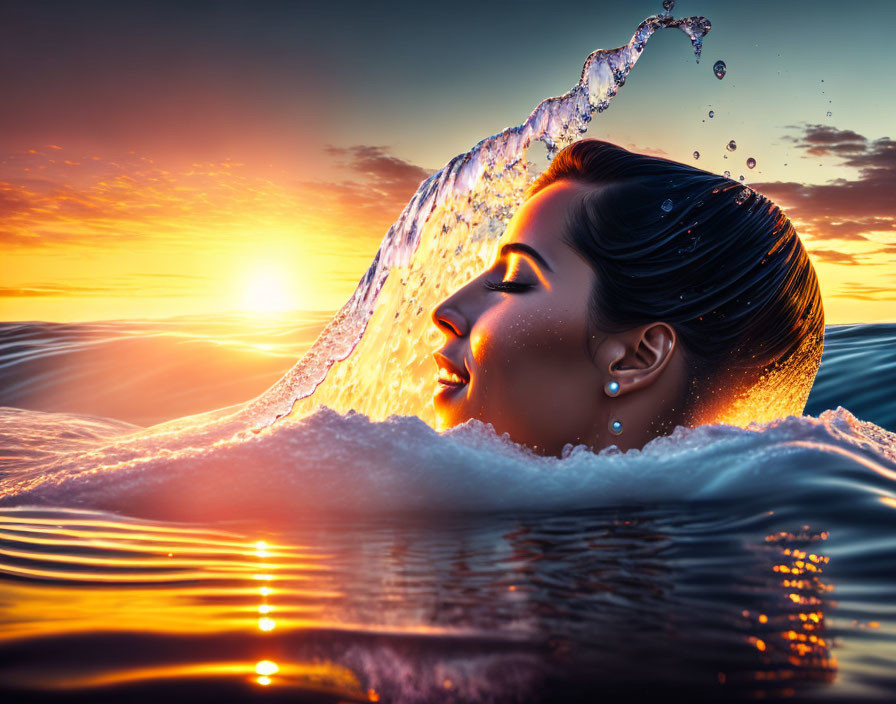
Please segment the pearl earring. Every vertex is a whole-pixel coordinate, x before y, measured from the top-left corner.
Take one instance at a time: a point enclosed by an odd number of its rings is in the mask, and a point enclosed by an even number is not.
[[[623,428],[622,423],[618,420],[613,420],[610,424],[609,428],[611,432],[615,435],[621,435]]]
[[[606,384],[605,388],[606,394],[612,397],[617,396],[620,390],[620,386],[618,382],[613,380]]]

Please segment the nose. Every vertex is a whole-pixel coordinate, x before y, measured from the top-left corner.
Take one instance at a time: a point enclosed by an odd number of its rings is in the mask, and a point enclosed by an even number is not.
[[[436,306],[432,313],[432,319],[434,323],[443,333],[452,334],[458,337],[464,337],[469,333],[470,327],[470,323],[468,319],[462,311],[459,305],[459,295],[461,291],[458,292],[444,300]]]

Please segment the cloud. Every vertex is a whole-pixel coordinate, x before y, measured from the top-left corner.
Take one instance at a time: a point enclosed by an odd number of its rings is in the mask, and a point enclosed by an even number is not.
[[[872,232],[896,232],[896,143],[888,137],[872,140],[851,130],[843,130],[829,126],[813,124],[804,126],[801,135],[792,138],[808,155],[834,157],[843,166],[858,169],[856,178],[839,178],[824,184],[806,184],[784,181],[757,183],[750,185],[785,208],[789,217],[796,223],[801,234],[806,234],[813,240],[867,240]]]
[[[303,183],[303,187],[329,200],[331,206],[343,211],[351,217],[372,217],[378,224],[380,233],[393,222],[424,180],[430,176],[433,172],[389,154],[386,147],[366,145],[339,147],[328,145],[324,152],[334,157],[339,164],[351,174],[352,178],[337,182],[312,181]]]
[[[246,165],[229,161],[193,164],[181,170],[166,170],[147,158],[131,153],[114,160],[80,156],[58,160],[56,151],[29,150],[7,156],[0,164],[0,246],[10,249],[58,248],[67,246],[105,250],[141,242],[169,247],[172,251],[200,246],[220,249],[242,245],[246,238],[268,230],[318,233],[323,237],[381,237],[430,171],[392,155],[382,146],[357,145],[348,147],[328,146],[325,152],[347,176],[341,179],[295,182],[250,170]]]
[[[896,300],[896,292],[893,288],[873,285],[857,282],[847,282],[842,284],[839,291],[832,296],[835,297],[848,298],[871,301],[879,301]]]
[[[329,154],[345,159],[351,169],[369,178],[373,183],[394,185],[403,189],[412,188],[412,194],[420,183],[432,173],[425,169],[388,154],[385,147],[365,145],[357,145],[345,148],[336,147],[329,145],[324,149]]]
[[[825,249],[810,249],[809,253],[816,260],[827,263],[857,265],[861,265],[860,255],[842,252],[837,250]]]
[[[4,287],[0,287],[0,298],[19,298],[50,297],[80,295],[98,295],[104,293],[108,295],[112,293],[113,289],[98,287],[83,287],[61,286],[53,285],[55,286]]]
[[[159,273],[155,274],[138,273],[122,277],[114,278],[104,281],[102,285],[71,283],[37,283],[18,286],[0,287],[0,298],[91,297],[138,296],[161,297],[180,297],[191,293],[193,281],[208,278],[203,276]],[[147,285],[146,278],[151,280],[151,284]]]

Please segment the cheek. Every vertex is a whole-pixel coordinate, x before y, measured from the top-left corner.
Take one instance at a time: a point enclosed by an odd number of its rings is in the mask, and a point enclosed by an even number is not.
[[[569,311],[538,300],[523,301],[521,296],[518,302],[508,301],[483,315],[471,331],[471,349],[477,369],[478,388],[470,387],[471,399],[479,409],[483,419],[494,423],[499,417],[510,423],[539,424],[545,426],[581,421],[591,398],[596,369],[588,357],[585,345],[586,319],[584,311]]]

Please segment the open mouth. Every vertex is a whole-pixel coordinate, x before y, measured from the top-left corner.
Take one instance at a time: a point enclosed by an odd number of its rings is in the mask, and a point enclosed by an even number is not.
[[[444,368],[440,367],[438,373],[437,382],[445,386],[457,387],[465,385],[469,380],[459,375]]]
[[[435,353],[434,358],[438,367],[438,373],[436,379],[437,383],[444,388],[450,388],[454,389],[466,386],[469,382],[470,378],[465,366],[456,363],[439,353]]]

